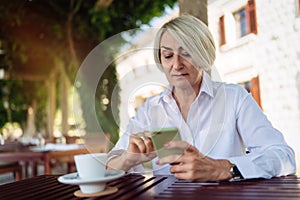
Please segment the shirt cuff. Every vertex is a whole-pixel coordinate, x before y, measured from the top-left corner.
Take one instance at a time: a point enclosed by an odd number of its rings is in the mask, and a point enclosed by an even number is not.
[[[228,159],[231,163],[236,165],[242,175],[244,179],[259,178],[257,172],[255,164],[252,161],[250,157],[243,156],[241,157],[233,157]]]

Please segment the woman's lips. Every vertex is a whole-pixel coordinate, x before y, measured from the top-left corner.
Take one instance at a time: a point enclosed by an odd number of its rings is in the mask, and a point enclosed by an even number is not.
[[[181,74],[172,74],[173,77],[178,77],[178,78],[187,76],[188,74],[189,73],[185,73]]]

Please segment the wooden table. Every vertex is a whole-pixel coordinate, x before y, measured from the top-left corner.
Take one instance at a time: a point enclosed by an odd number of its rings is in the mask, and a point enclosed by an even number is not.
[[[63,150],[65,149],[57,149],[42,151],[37,151],[25,146],[21,146],[13,148],[13,149],[1,147],[0,150],[0,161],[3,162],[24,162],[26,167],[26,169],[29,164],[31,166],[32,176],[36,176],[37,174],[37,165],[38,163],[42,163],[44,167],[44,174],[51,174],[51,160],[54,159],[66,158],[68,162],[69,161],[72,162],[73,160],[74,155],[81,154],[90,153],[89,149],[87,149],[82,145],[78,145],[78,148],[69,149]]]
[[[270,180],[259,179],[247,180],[239,182],[202,183],[178,180],[171,176],[134,175],[130,174],[116,180],[108,183],[109,186],[118,187],[119,191],[110,195],[92,199],[103,199],[122,200],[140,199],[144,200],[153,199],[169,199],[176,200],[201,199],[218,200],[222,199],[239,200],[249,199],[258,200],[285,200],[289,199],[294,200],[300,200],[300,178],[295,176],[291,176],[269,179]],[[75,185],[66,185],[57,181],[58,176],[52,175],[44,175],[0,186],[0,200],[34,199],[53,200],[53,199],[62,200],[66,200],[79,199],[72,194],[80,188]]]
[[[43,156],[44,172],[44,174],[51,174],[51,160],[54,159],[58,159],[63,158],[67,159],[67,162],[70,163],[74,163],[74,156],[79,154],[83,154],[90,153],[90,151],[83,146],[79,146],[79,148],[78,149],[62,150],[56,150],[45,152]]]

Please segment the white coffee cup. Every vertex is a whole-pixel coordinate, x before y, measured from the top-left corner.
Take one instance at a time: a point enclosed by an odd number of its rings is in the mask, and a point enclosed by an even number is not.
[[[79,178],[86,181],[91,180],[96,180],[100,178],[105,177],[106,167],[105,165],[107,160],[107,154],[105,153],[97,153],[93,154],[85,154],[75,155],[74,157],[75,163]],[[99,183],[91,181],[91,182],[92,183],[79,185],[81,192],[87,194],[100,192],[104,190],[106,185],[105,183]]]

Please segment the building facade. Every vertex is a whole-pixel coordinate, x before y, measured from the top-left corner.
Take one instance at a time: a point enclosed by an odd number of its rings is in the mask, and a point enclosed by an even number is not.
[[[208,0],[208,21],[209,27],[214,37],[217,47],[217,52],[216,67],[223,81],[237,83],[244,85],[247,90],[252,93],[255,99],[274,126],[282,132],[289,145],[295,150],[298,163],[300,163],[300,84],[300,5],[299,0],[286,0],[282,1],[274,0]]]

